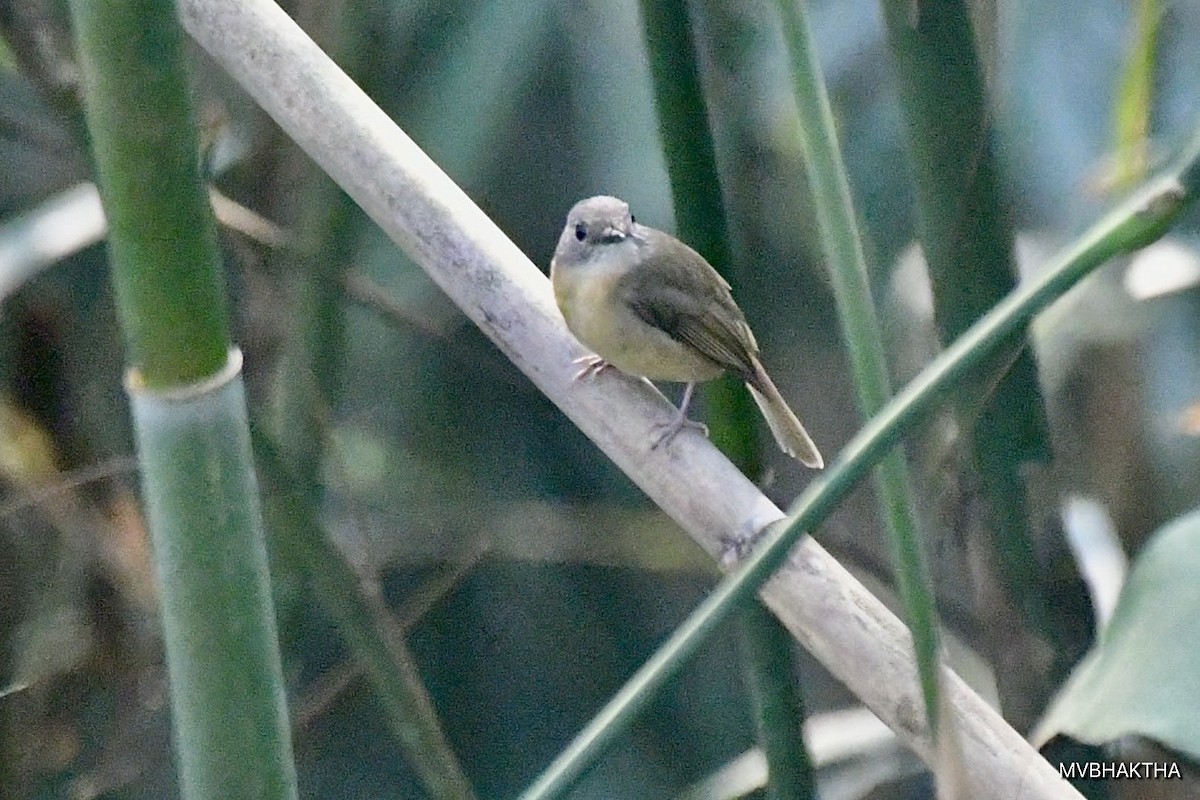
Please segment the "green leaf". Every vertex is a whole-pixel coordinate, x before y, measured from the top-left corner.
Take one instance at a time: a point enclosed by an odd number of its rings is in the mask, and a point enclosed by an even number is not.
[[[1092,651],[1081,661],[1034,734],[1033,743],[1039,746],[1060,733],[1091,744],[1099,744],[1132,734],[1149,738],[1194,758],[1200,758],[1200,714],[1191,699],[1200,696],[1200,673],[1195,666],[1200,654],[1200,541],[1200,509],[1179,518],[1156,533],[1141,554],[1121,594],[1115,614]]]

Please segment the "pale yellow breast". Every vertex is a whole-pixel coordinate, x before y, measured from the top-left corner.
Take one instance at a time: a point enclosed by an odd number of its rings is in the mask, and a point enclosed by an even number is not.
[[[552,271],[553,286],[557,303],[571,331],[587,347],[624,372],[656,380],[682,382],[710,380],[723,371],[692,348],[673,339],[669,335],[638,318],[625,304],[614,300],[614,289],[624,270],[612,266],[592,263],[586,266]]]

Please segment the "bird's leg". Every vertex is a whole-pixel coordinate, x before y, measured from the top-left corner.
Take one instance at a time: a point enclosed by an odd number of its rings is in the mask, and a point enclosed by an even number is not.
[[[572,363],[577,364],[583,364],[582,368],[574,375],[574,380],[593,377],[603,371],[613,366],[610,363],[599,355],[593,354],[589,354],[574,359]]]
[[[676,434],[685,427],[699,429],[706,437],[708,433],[707,427],[702,423],[688,419],[687,414],[695,385],[695,382],[689,382],[686,387],[677,413],[670,422],[656,426],[661,432],[651,444],[651,449],[655,449],[659,446],[673,439]]]

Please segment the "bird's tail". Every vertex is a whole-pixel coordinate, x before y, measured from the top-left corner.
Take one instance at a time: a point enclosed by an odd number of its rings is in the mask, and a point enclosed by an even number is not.
[[[760,363],[755,359],[754,363],[755,373],[753,382],[747,382],[747,386],[761,411],[780,448],[787,454],[797,459],[806,466],[815,469],[822,469],[824,465],[823,459],[811,438],[795,415],[784,400]]]

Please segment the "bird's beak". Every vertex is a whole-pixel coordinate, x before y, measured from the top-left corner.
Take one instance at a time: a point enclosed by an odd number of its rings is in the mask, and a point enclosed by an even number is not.
[[[621,228],[613,226],[606,226],[601,237],[601,241],[608,242],[617,242],[622,241],[628,237],[629,233],[625,230]]]

